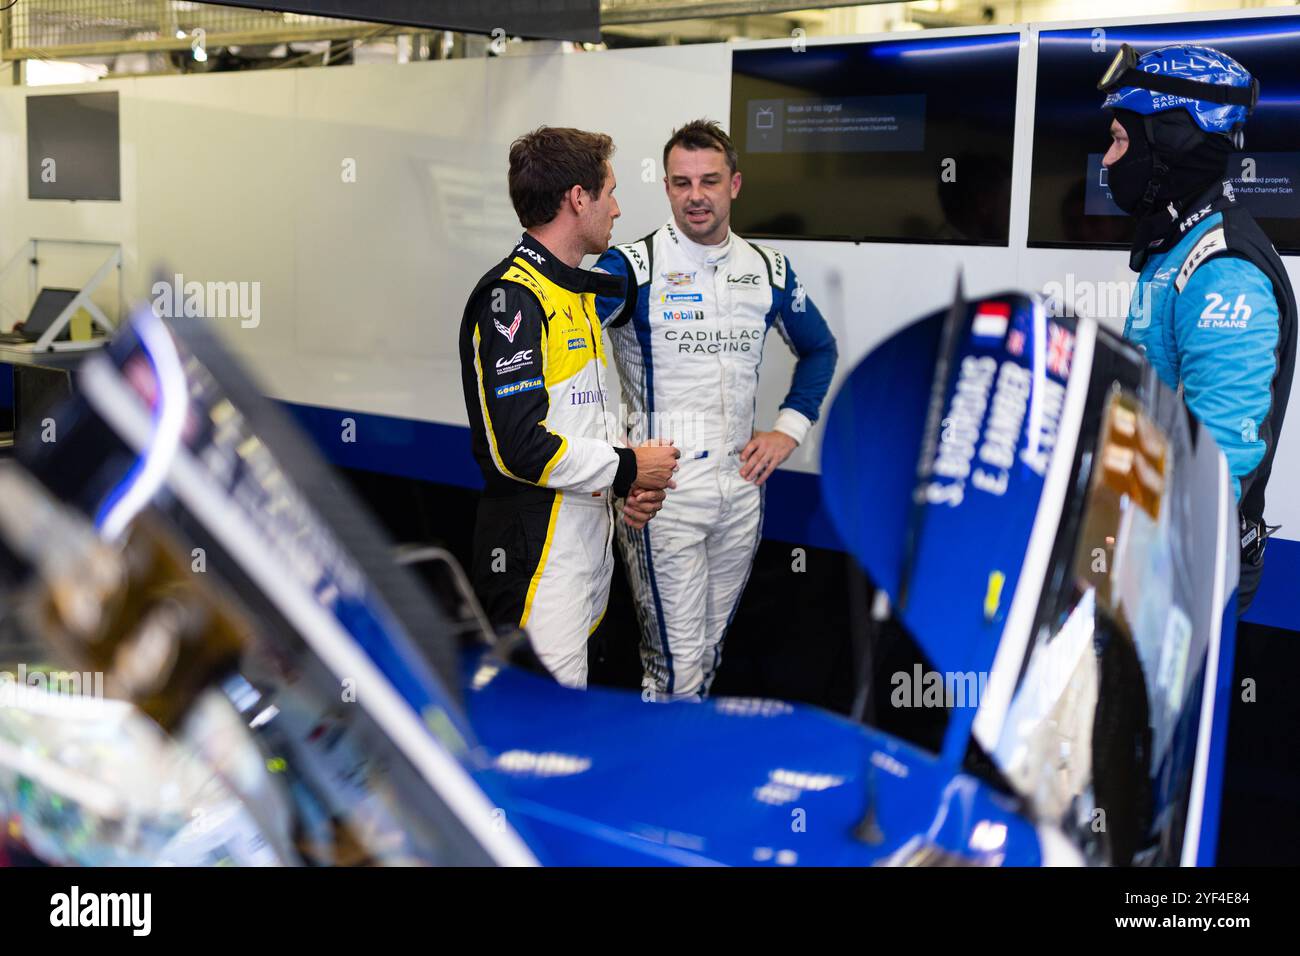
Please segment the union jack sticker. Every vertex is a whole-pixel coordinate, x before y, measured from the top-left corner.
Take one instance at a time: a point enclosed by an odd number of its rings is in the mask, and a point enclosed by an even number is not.
[[[1025,334],[1023,330],[1018,328],[1012,328],[1007,334],[1005,345],[1008,352],[1013,355],[1019,357],[1023,355],[1025,340]]]
[[[1047,347],[1046,365],[1049,373],[1064,380],[1069,377],[1074,344],[1074,335],[1066,329],[1055,323],[1051,323],[1049,327],[1049,339]]]

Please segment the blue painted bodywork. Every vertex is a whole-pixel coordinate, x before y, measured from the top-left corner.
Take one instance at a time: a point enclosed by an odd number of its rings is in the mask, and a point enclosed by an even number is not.
[[[468,717],[484,752],[480,781],[494,793],[508,794],[512,817],[549,864],[862,865],[935,861],[1032,866],[1045,861],[1040,836],[1031,819],[1050,829],[1060,823],[1062,842],[1076,819],[1093,811],[1090,787],[1106,778],[1106,811],[1140,830],[1118,861],[1178,862],[1184,813],[1191,801],[1204,800],[1194,858],[1201,865],[1213,862],[1232,664],[1235,608],[1229,600],[1215,654],[1205,655],[1208,635],[1198,630],[1195,646],[1171,644],[1147,626],[1136,639],[1138,655],[1154,637],[1163,663],[1186,651],[1190,692],[1169,698],[1154,661],[1136,662],[1137,684],[1110,684],[1104,699],[1083,697],[1072,706],[1090,719],[1108,704],[1112,731],[1116,712],[1138,721],[1147,743],[1114,736],[1119,779],[1150,779],[1149,789],[1114,790],[1116,776],[1063,768],[1076,810],[1062,810],[1049,789],[1021,780],[1009,792],[995,789],[969,773],[975,704],[949,705],[943,748],[930,754],[876,730],[816,709],[776,701],[714,699],[703,704],[645,704],[633,693],[599,689],[574,692],[478,653],[463,660]],[[1074,325],[1051,320],[1034,300],[1008,295],[920,320],[880,347],[857,367],[838,396],[827,423],[823,465],[828,510],[857,561],[897,601],[896,611],[938,672],[988,673],[998,651],[1032,527],[1034,528],[1048,460],[1072,364]],[[1092,603],[1071,578],[1048,585],[1049,602],[1062,595],[1086,609],[1088,637],[1077,659],[1100,673],[1104,647],[1125,639],[1098,623],[1094,638]],[[947,466],[938,446],[965,441],[940,429],[959,429],[960,394],[974,398],[979,456]],[[1016,717],[1011,740],[1053,754],[1054,720],[1034,715],[1032,703]],[[1092,734],[1063,731],[1062,752],[1111,753]],[[1162,706],[1173,706],[1171,742],[1151,754],[1151,734],[1160,735]],[[1094,861],[1112,853],[1107,841],[1084,836],[1079,842]],[[995,409],[1014,454],[990,449],[999,431],[992,423]],[[1136,356],[1124,359],[1130,389],[1138,387]],[[1100,432],[1086,434],[1078,453],[1090,458]],[[1209,741],[1202,740],[1202,701],[1210,700]],[[1155,412],[1170,397],[1153,392],[1143,400]],[[1193,765],[1204,746],[1204,778],[1193,782]],[[999,748],[988,756],[999,765],[1008,755]],[[1123,778],[1131,758],[1137,777]],[[1062,620],[1051,633],[1070,634]]]
[[[475,652],[463,658],[467,713],[491,766],[476,775],[490,792],[509,795],[508,816],[528,837],[542,862],[557,865],[791,865],[859,866],[883,862],[906,845],[943,850],[965,863],[992,865],[1037,865],[1040,861],[1039,837],[1008,799],[969,775],[946,773],[936,757],[879,732],[812,707],[767,700],[721,698],[699,703],[646,703],[634,692],[594,688],[578,692]],[[872,804],[880,842],[870,843],[855,834]]]

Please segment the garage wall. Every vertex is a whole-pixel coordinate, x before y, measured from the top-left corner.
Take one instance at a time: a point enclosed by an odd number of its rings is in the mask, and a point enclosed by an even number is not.
[[[123,80],[99,84],[121,92],[123,196],[121,203],[27,201],[23,98],[60,89],[0,88],[0,176],[0,261],[30,236],[120,240],[125,246],[125,287],[132,298],[146,294],[155,268],[190,279],[258,283],[261,321],[247,329],[236,319],[217,320],[233,348],[250,361],[273,396],[298,403],[464,426],[455,337],[465,295],[480,274],[508,251],[519,230],[505,192],[506,151],[511,138],[541,123],[599,128],[614,135],[622,219],[615,235],[620,242],[648,233],[668,215],[660,178],[661,145],[674,125],[703,114],[725,121],[729,114],[730,46],[714,44],[610,52]],[[911,318],[945,304],[961,270],[971,294],[1075,280],[1129,281],[1122,253],[1025,250],[1035,32],[1023,29],[1011,246],[1003,249],[915,245],[782,242],[841,341],[841,376],[876,343]],[[1300,481],[1300,428],[1291,426],[1278,453],[1269,518],[1300,534],[1300,499],[1280,492]],[[759,422],[770,422],[787,385],[792,359],[775,336],[765,358]],[[0,285],[3,325],[26,311],[25,282]],[[786,470],[816,471],[817,440],[800,448]],[[999,31],[931,31],[927,37]],[[1293,279],[1300,285],[1300,260],[1289,258]],[[1102,318],[1118,329],[1119,314]]]
[[[669,215],[661,180],[661,146],[674,127],[697,115],[728,119],[730,48],[716,44],[563,56],[559,55],[124,80],[100,85],[121,92],[124,197],[120,203],[28,201],[23,161],[0,168],[0,257],[31,235],[122,240],[125,248],[125,284],[130,298],[147,296],[156,269],[188,280],[257,283],[261,322],[247,329],[237,319],[217,320],[229,343],[257,369],[271,395],[296,402],[464,426],[455,338],[465,295],[479,275],[507,252],[519,232],[505,189],[508,144],[518,134],[543,123],[599,129],[614,135],[622,217],[615,238],[634,239],[657,227]],[[968,288],[984,292],[1014,285],[1016,257],[1009,249],[782,242],[841,341],[842,372],[898,324],[942,303],[964,266]],[[775,335],[765,358],[759,417],[771,421],[787,386],[794,360]],[[25,157],[24,88],[0,91],[0,133],[7,155]],[[0,290],[7,316],[26,312],[25,279]],[[817,442],[808,442],[787,467],[816,471]]]

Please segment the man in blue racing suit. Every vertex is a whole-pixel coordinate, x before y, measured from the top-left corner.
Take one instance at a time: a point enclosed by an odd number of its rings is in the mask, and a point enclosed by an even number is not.
[[[1235,197],[1228,167],[1231,152],[1242,147],[1242,130],[1258,99],[1259,85],[1239,63],[1216,49],[1193,45],[1164,46],[1140,57],[1125,43],[1098,86],[1107,96],[1102,107],[1112,112],[1112,143],[1103,160],[1114,201],[1137,220],[1129,264],[1140,276],[1123,334],[1139,346],[1165,384],[1180,391],[1190,411],[1207,427],[1225,453],[1239,503],[1242,553],[1238,600],[1239,614],[1249,606],[1261,577],[1265,539],[1273,529],[1264,524],[1265,491],[1288,400],[1296,351],[1295,298],[1285,268],[1267,237]]]

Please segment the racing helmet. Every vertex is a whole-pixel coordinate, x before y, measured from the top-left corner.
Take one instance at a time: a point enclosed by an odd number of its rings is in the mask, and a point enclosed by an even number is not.
[[[1161,47],[1139,56],[1127,42],[1116,55],[1098,84],[1098,89],[1107,94],[1101,108],[1127,110],[1145,117],[1175,109],[1185,110],[1200,129],[1208,134],[1223,134],[1240,147],[1242,129],[1258,102],[1260,84],[1239,62],[1221,51],[1203,45],[1180,44]]]

